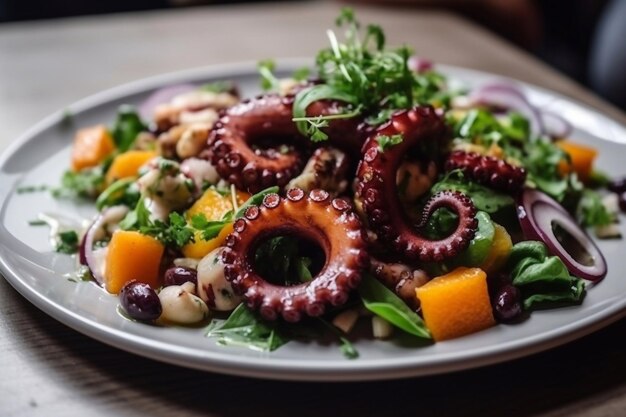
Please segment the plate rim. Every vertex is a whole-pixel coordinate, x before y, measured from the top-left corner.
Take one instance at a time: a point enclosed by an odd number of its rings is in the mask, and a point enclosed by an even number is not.
[[[362,361],[326,362],[319,360],[300,361],[281,358],[279,362],[262,361],[257,357],[247,357],[223,352],[207,352],[205,356],[193,354],[191,362],[183,347],[171,348],[171,343],[157,341],[107,326],[81,316],[64,306],[45,297],[25,282],[3,256],[8,249],[0,240],[0,270],[9,284],[31,303],[56,320],[92,338],[125,351],[169,363],[190,368],[241,376],[282,380],[313,381],[348,381],[379,380],[431,375],[469,369],[502,362],[534,354],[569,342],[589,334],[626,316],[626,299],[607,307],[573,323],[524,339],[523,343],[516,339],[498,345],[466,352],[462,355],[455,351],[442,354],[437,359],[422,363],[407,364],[407,357],[372,359],[366,363]],[[193,68],[147,77],[104,90],[81,99],[46,117],[28,129],[7,147],[0,156],[0,169],[4,166],[14,154],[38,135],[59,122],[67,111],[74,113],[94,108],[121,97],[151,90],[172,83],[196,81],[202,79],[251,74],[257,63],[250,61],[237,62]],[[435,67],[450,72],[459,72],[508,80],[553,97],[571,102],[589,112],[611,121],[626,130],[621,122],[601,113],[593,107],[560,93],[501,75],[468,68],[439,64]],[[311,60],[303,58],[277,60],[279,70],[291,69],[311,64]],[[198,349],[186,349],[194,353]]]

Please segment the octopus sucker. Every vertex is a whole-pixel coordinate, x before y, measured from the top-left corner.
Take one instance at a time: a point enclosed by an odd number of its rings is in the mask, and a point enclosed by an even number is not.
[[[410,259],[426,262],[441,261],[454,257],[468,246],[477,229],[476,209],[471,200],[460,192],[442,191],[431,197],[425,205],[420,221],[416,225],[408,218],[399,199],[396,181],[396,175],[398,168],[409,151],[423,142],[444,141],[447,133],[443,120],[431,107],[417,107],[395,113],[389,122],[378,129],[365,143],[362,150],[362,159],[357,170],[356,198],[361,202],[370,227],[381,239],[391,242],[395,250]],[[440,240],[431,240],[420,232],[429,217],[438,209],[444,207],[450,209],[459,216],[457,226],[452,233]],[[402,135],[402,141],[386,149],[381,149],[378,138],[382,136]]]
[[[267,187],[276,185],[283,187],[301,172],[313,146],[309,139],[302,135],[293,121],[293,96],[266,95],[244,101],[222,112],[219,119],[209,137],[206,150],[201,154],[207,157],[215,167],[222,178],[226,178],[238,188],[254,193]],[[324,130],[328,137],[328,143],[352,155],[357,155],[367,134],[360,118],[333,120]],[[314,116],[336,115],[342,111],[340,104],[334,101],[322,100],[312,103],[307,109],[307,114]],[[259,146],[269,146],[269,149],[254,149]]]
[[[469,178],[479,183],[500,191],[506,192],[512,194],[517,194],[522,188],[525,182],[526,176],[526,169],[512,165],[501,159],[472,152],[457,150],[451,153],[447,159],[444,166],[446,171],[460,170]]]
[[[266,195],[260,207],[250,207],[242,218],[238,220],[226,243],[222,258],[226,278],[231,283],[234,290],[250,308],[258,310],[262,317],[268,320],[275,320],[280,317],[289,322],[298,322],[305,316],[320,316],[327,308],[342,306],[348,299],[349,295],[360,283],[362,274],[369,266],[369,256],[361,222],[346,200],[331,198],[328,192],[318,189],[307,193],[299,188],[287,190],[285,198],[275,194]],[[325,262],[321,269],[311,281],[289,286],[270,283],[256,272],[254,265],[256,248],[265,240],[280,235],[289,235],[308,240],[320,246],[325,256]]]

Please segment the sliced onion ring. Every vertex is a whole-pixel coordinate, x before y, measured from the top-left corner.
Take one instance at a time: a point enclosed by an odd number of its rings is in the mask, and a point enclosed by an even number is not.
[[[433,63],[431,60],[413,55],[413,56],[409,57],[407,64],[409,69],[417,73],[423,73],[429,71],[433,69]]]
[[[545,243],[551,253],[559,257],[574,276],[595,282],[599,281],[605,277],[607,272],[607,267],[605,259],[597,246],[560,204],[542,192],[532,189],[525,189],[522,194],[518,206],[518,216],[522,230],[526,238],[539,240]],[[557,224],[574,238],[589,255],[592,261],[591,265],[583,265],[569,253],[558,240],[553,231],[553,223]]]
[[[107,223],[118,222],[128,213],[128,208],[124,206],[113,206],[107,208],[100,213],[88,229],[81,241],[79,253],[79,260],[81,264],[86,265],[97,283],[101,285],[104,283],[103,268],[105,249],[93,249],[94,242],[100,238],[104,237],[104,228]]]
[[[554,112],[546,110],[541,110],[541,118],[545,134],[553,138],[567,138],[572,132],[572,125],[564,118],[560,115]]]
[[[139,105],[139,113],[143,119],[152,119],[154,111],[157,106],[161,104],[167,103],[177,96],[190,91],[196,90],[198,87],[191,84],[176,84],[159,89],[155,91],[145,100]]]
[[[513,84],[500,81],[496,81],[483,85],[472,92],[469,100],[477,104],[509,110],[515,111],[521,114],[529,121],[530,131],[533,137],[537,137],[544,132],[543,123],[540,114],[536,108],[532,106],[521,89]]]

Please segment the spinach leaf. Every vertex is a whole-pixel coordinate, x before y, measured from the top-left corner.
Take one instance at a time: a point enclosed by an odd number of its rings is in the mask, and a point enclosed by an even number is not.
[[[412,335],[423,338],[430,339],[431,335],[420,316],[413,311],[399,298],[390,290],[369,274],[364,274],[362,281],[358,289],[360,295],[366,308],[375,314],[388,321],[395,326]]]
[[[273,351],[290,341],[277,329],[276,323],[263,322],[260,318],[243,304],[240,304],[230,315],[228,319],[224,321],[213,320],[207,329],[206,337],[218,337],[218,343],[225,345],[232,345],[245,346],[254,349],[264,351]]]
[[[255,254],[255,266],[260,274],[270,281],[280,285],[287,285],[298,284],[312,280],[312,275],[309,269],[312,262],[311,258],[301,255],[297,238],[292,236],[277,236],[262,243],[258,248]]]
[[[584,292],[584,283],[581,279],[571,276],[561,259],[556,256],[548,256],[547,248],[542,242],[534,241],[525,241],[514,245],[507,265],[511,270],[512,284],[519,288],[522,293],[524,308],[529,309],[539,306],[545,306],[556,304],[581,302]]]
[[[119,107],[116,120],[113,127],[112,134],[113,137],[119,152],[124,152],[130,149],[133,145],[138,134],[143,131],[147,130],[147,126],[142,122],[136,110],[133,106],[123,105]]]
[[[452,261],[454,265],[473,266],[479,266],[484,262],[488,255],[492,245],[495,233],[495,228],[487,212],[479,211],[476,216],[478,223],[478,228],[474,237],[470,242],[469,246],[456,258]]]

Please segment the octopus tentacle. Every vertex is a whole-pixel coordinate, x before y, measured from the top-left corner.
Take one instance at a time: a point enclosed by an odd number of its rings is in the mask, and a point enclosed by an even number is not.
[[[396,183],[396,170],[409,150],[424,141],[443,141],[446,134],[444,123],[431,107],[417,107],[412,109],[395,113],[387,124],[383,125],[367,141],[363,147],[363,157],[357,171],[357,197],[361,202],[370,226],[382,239],[392,242],[395,249],[409,258],[424,261],[440,261],[454,256],[467,247],[477,228],[476,209],[470,199],[458,192],[444,191],[434,195],[426,205],[421,220],[417,226],[412,225],[403,210],[398,195]],[[420,233],[419,229],[437,208],[447,207],[457,214],[459,219],[456,229],[447,237],[439,240],[431,240]],[[382,151],[377,139],[383,135],[402,135],[402,142]]]
[[[307,145],[291,120],[293,98],[274,96],[265,96],[243,102],[225,111],[212,132],[208,140],[208,157],[217,170],[221,177],[232,183],[238,188],[247,190],[254,193],[273,185],[283,186],[303,168],[303,151],[299,149],[284,153],[274,151],[265,153],[253,150],[252,145],[260,140],[279,140],[279,144],[284,143],[299,143],[301,148]]]
[[[462,171],[468,177],[477,182],[492,188],[498,190],[514,194],[520,191],[524,184],[526,177],[526,172],[524,168],[514,166],[500,159],[494,157],[481,155],[477,153],[457,150],[451,153],[445,163],[444,167],[446,171],[450,171],[458,169]]]
[[[305,315],[314,317],[323,314],[328,306],[338,306],[346,303],[350,291],[359,286],[362,271],[369,267],[369,259],[360,219],[352,210],[350,203],[342,199],[331,199],[329,193],[320,189],[311,191],[308,195],[301,189],[294,188],[288,191],[285,199],[274,193],[266,196],[261,207],[252,206],[246,211],[245,216],[234,223],[234,230],[226,239],[227,246],[222,255],[226,279],[230,281],[235,292],[242,297],[249,307],[258,310],[265,319],[274,320],[281,316],[288,322],[297,322]],[[254,259],[256,248],[264,239],[283,234],[293,235],[316,242],[324,251],[326,260],[322,269],[311,281],[293,286],[283,286],[269,283],[254,270]]]
[[[273,185],[283,187],[302,170],[306,155],[312,144],[307,138],[301,135],[292,119],[294,96],[267,95],[245,101],[226,110],[216,124],[208,140],[207,156],[216,168],[220,176],[241,189],[256,192]],[[333,120],[324,130],[328,136],[331,144],[352,154],[358,153],[367,133],[366,129],[362,127],[362,120],[357,118]],[[342,112],[341,105],[335,101],[321,100],[310,105],[307,109],[307,114],[318,116],[330,115]],[[255,143],[292,144],[297,148],[285,153],[272,149],[263,152],[252,148]]]
[[[370,272],[386,286],[395,292],[406,304],[415,309],[419,308],[419,302],[415,295],[415,289],[427,283],[430,279],[426,272],[420,269],[412,267],[404,263],[394,262],[386,262],[371,256]]]

